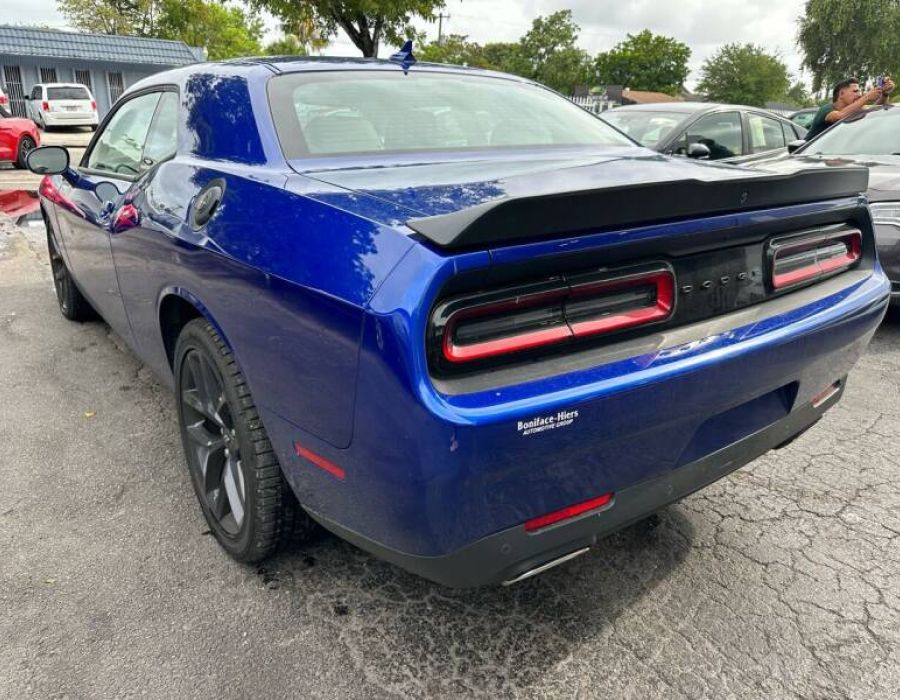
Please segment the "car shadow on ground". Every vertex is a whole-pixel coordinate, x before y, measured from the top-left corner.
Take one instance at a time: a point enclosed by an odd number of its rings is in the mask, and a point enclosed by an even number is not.
[[[643,521],[599,542],[586,556],[508,588],[498,586],[465,590],[447,589],[379,560],[325,532],[314,543],[288,551],[256,569],[262,586],[288,592],[299,625],[313,617],[318,624],[330,624],[353,658],[360,660],[377,685],[397,692],[444,696],[533,686],[546,676],[548,670],[565,661],[580,647],[596,649],[598,640],[615,637],[615,622],[624,611],[634,611],[640,600],[680,568],[692,546],[694,530],[683,509],[675,505],[661,512],[656,523]],[[457,673],[447,677],[448,667]],[[636,636],[627,635],[632,645]]]

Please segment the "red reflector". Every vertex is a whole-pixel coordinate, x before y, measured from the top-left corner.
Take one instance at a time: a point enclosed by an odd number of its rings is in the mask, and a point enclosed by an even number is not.
[[[601,496],[585,502],[567,507],[563,509],[526,521],[524,527],[527,532],[534,532],[565,520],[570,519],[588,512],[605,506],[611,502],[614,495],[613,493],[608,493]]]
[[[294,444],[295,453],[299,456],[306,459],[338,479],[345,480],[345,473],[344,469],[333,463],[321,456],[305,448],[295,441]]]
[[[836,394],[837,394],[841,386],[841,381],[839,380],[829,386],[824,390],[815,396],[810,402],[813,407],[817,408],[822,405]]]

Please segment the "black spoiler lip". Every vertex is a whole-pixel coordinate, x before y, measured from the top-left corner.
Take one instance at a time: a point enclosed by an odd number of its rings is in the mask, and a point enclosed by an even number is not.
[[[829,200],[864,195],[868,186],[868,170],[860,167],[834,167],[802,170],[786,174],[769,174],[715,181],[702,181],[694,179],[657,182],[589,190],[553,192],[539,195],[498,199],[451,213],[407,220],[407,226],[440,248],[456,250],[529,240],[537,240],[693,218]]]

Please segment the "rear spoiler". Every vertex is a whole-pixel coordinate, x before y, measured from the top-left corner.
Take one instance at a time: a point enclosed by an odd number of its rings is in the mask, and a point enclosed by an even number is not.
[[[592,190],[550,192],[542,195],[504,198],[484,203],[452,213],[408,220],[406,225],[442,249],[454,250],[533,239],[542,239],[699,217],[820,201],[864,194],[868,186],[868,169],[859,167],[838,167],[802,170],[791,174],[761,175],[714,181],[684,180],[648,183]]]

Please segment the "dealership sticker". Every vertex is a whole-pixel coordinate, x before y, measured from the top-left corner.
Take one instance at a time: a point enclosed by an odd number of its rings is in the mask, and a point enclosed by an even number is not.
[[[572,425],[579,416],[578,410],[562,410],[555,414],[544,416],[540,416],[529,420],[517,422],[517,430],[523,437],[537,434],[560,428],[564,428]]]

